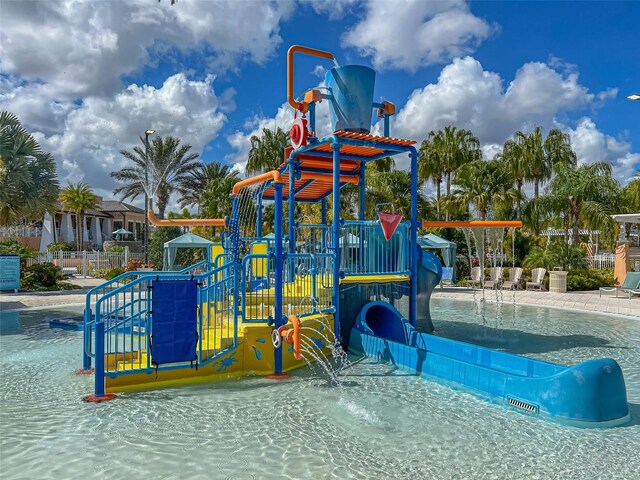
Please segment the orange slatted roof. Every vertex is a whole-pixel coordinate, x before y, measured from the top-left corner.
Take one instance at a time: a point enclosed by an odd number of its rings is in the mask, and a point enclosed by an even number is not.
[[[340,159],[340,170],[342,176],[358,176],[358,172],[361,162],[384,154],[393,155],[400,152],[384,148],[388,146],[410,146],[416,143],[415,141],[343,131],[338,131],[333,135],[362,143],[362,145],[342,145],[340,149],[341,155],[347,155],[360,158]],[[299,162],[300,171],[317,172],[325,171],[332,174],[333,166],[333,159],[328,156],[313,155],[317,152],[324,154],[333,153],[331,143],[320,143],[316,146],[308,146],[304,152],[296,154],[296,158]],[[330,178],[324,178],[312,181],[306,180],[295,180],[295,186],[296,192],[295,199],[305,201],[317,201],[328,195],[332,190],[332,183]],[[282,174],[282,180],[288,185],[288,173],[286,162],[281,165],[279,169]],[[264,199],[271,199],[275,196],[273,187],[268,187],[263,194]],[[283,200],[288,199],[288,187],[283,188]],[[285,151],[285,158],[289,158],[292,148],[288,147]],[[303,190],[297,191],[304,186]]]

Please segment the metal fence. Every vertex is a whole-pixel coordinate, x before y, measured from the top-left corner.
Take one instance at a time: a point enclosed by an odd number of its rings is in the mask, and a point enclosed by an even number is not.
[[[144,253],[134,253],[125,248],[124,252],[77,251],[64,251],[39,253],[34,257],[27,260],[27,266],[49,262],[54,264],[62,269],[65,274],[79,274],[85,277],[90,276],[100,270],[125,267],[131,259],[144,259]]]
[[[18,225],[16,226],[8,226],[0,227],[0,238],[30,237],[35,237],[39,238],[42,234],[42,228],[40,227],[24,225]]]
[[[587,257],[590,268],[597,269],[613,269],[615,265],[615,255],[612,253],[606,253]],[[640,272],[640,255],[630,255],[630,267],[631,271]]]

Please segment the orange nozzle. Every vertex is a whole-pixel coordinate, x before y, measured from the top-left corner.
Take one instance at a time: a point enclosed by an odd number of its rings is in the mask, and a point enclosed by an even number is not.
[[[157,219],[153,211],[149,209],[147,216],[151,224],[158,227],[175,226],[201,226],[226,227],[226,220],[224,219]]]
[[[281,326],[278,330],[283,341],[289,344],[292,344],[294,349],[294,358],[298,361],[302,359],[301,352],[301,323],[299,318],[295,315],[290,315],[288,318],[290,325],[289,324]]]

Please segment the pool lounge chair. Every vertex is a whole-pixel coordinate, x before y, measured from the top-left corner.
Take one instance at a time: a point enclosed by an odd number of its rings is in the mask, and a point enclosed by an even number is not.
[[[485,281],[484,288],[498,289],[501,285],[504,277],[504,271],[503,267],[492,267],[490,270],[490,279]]]
[[[618,287],[614,286],[610,287],[599,287],[599,296],[601,297],[603,292],[615,292],[618,298],[618,292],[621,291],[627,294],[628,298],[635,294],[640,296],[640,272],[627,272],[624,282]]]
[[[546,269],[542,268],[536,268],[532,270],[532,281],[526,283],[526,290],[538,290],[542,291],[545,289],[543,281],[546,273]]]
[[[518,289],[523,271],[523,269],[519,267],[509,269],[509,280],[504,282],[500,288],[510,290]]]
[[[480,267],[472,267],[471,271],[471,275],[468,279],[471,286],[473,289],[477,284],[477,286],[481,286],[482,282],[481,273],[482,273]]]

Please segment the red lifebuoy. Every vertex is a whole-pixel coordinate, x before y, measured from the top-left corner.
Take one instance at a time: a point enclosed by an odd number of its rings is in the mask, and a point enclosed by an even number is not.
[[[307,119],[303,118],[295,118],[292,126],[290,130],[290,137],[292,146],[296,149],[307,145],[308,137],[307,123]]]

